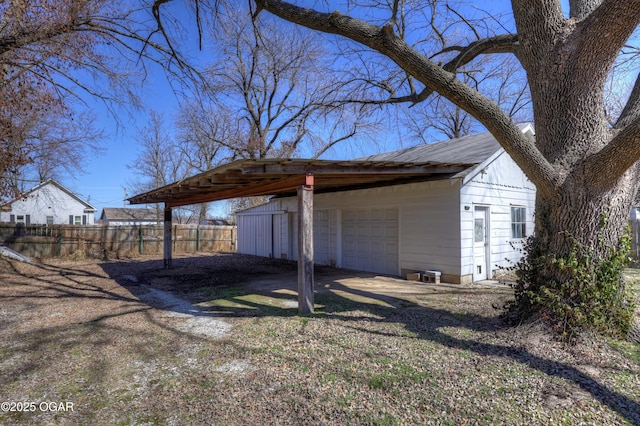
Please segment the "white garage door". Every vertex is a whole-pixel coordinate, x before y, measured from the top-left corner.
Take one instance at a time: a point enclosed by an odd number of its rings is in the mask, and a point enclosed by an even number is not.
[[[344,210],[342,217],[342,227],[343,267],[351,269],[396,275],[398,274],[398,211],[396,207],[391,209],[370,209]]]

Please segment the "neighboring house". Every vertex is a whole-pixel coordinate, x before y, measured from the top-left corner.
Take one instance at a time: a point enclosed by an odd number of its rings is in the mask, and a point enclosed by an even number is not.
[[[152,208],[104,208],[100,217],[100,223],[119,226],[128,225],[156,225],[162,222],[162,217],[160,217],[158,211]]]
[[[62,185],[54,180],[50,179],[37,185],[17,198],[0,205],[0,222],[17,223],[26,225],[33,224],[58,224],[93,225],[96,208]]]
[[[500,268],[512,266],[521,256],[520,249],[526,237],[533,233],[533,212],[535,204],[535,187],[489,132],[368,157],[363,160],[414,163],[429,161],[446,164],[474,164],[461,172],[451,175],[443,175],[437,180],[373,188],[315,194],[313,204],[314,262],[357,270],[403,276],[408,273],[430,270],[440,271],[443,282],[464,283],[492,278]],[[237,252],[269,257],[297,259],[297,197],[275,198],[265,204],[237,213],[238,239]],[[533,135],[533,125],[522,125],[522,131]]]
[[[206,219],[199,222],[200,225],[205,225],[224,226],[233,226],[233,222],[231,220],[223,219]]]

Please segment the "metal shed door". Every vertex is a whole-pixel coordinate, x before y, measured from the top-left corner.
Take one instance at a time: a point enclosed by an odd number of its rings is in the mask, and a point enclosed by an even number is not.
[[[395,275],[398,275],[398,208],[389,209],[369,209],[345,210],[342,215],[342,234],[343,260],[342,264],[344,268]]]

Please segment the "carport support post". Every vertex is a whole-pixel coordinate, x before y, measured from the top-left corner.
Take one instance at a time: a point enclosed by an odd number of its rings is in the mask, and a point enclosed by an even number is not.
[[[171,269],[172,267],[172,210],[169,205],[165,204],[164,215],[164,232],[163,236],[164,250],[164,269]]]
[[[306,174],[304,185],[300,186],[297,191],[298,205],[298,295],[299,313],[304,314],[313,313],[314,307],[314,293],[313,232],[313,174]]]

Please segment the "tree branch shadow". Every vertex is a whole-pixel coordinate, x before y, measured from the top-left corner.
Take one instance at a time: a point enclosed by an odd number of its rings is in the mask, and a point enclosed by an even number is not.
[[[368,290],[344,284],[340,277],[356,275],[364,279],[377,279],[372,274],[321,267],[316,269],[316,312],[310,317],[338,319],[352,324],[363,320],[400,323],[418,338],[431,341],[450,348],[471,351],[481,356],[497,356],[510,359],[551,377],[558,377],[576,385],[632,423],[640,425],[640,403],[619,392],[613,390],[569,364],[539,356],[524,348],[455,337],[442,331],[448,327],[462,327],[474,331],[489,333],[508,331],[508,327],[495,318],[468,313],[456,313],[446,309],[438,309],[409,301],[407,296],[416,296],[418,293],[406,292],[401,296]],[[207,296],[197,295],[191,300],[196,303],[213,299],[226,302],[224,306],[210,306],[202,308],[201,314],[222,317],[244,317],[297,316],[297,289],[295,283],[296,273],[290,272],[281,276],[262,278],[255,282],[235,283],[230,286],[212,287]],[[439,295],[450,293],[451,297],[462,294],[471,295],[492,289],[467,289],[451,287],[440,290]],[[353,315],[352,311],[365,311],[381,318],[377,319],[369,315]],[[252,295],[258,295],[276,302],[268,305]],[[380,333],[373,330],[353,326],[359,332]],[[407,283],[398,279],[398,286]],[[121,284],[131,287],[130,282]]]
[[[23,297],[55,299],[74,298],[98,299],[125,302],[126,309],[116,312],[95,315],[81,326],[86,328],[80,334],[63,342],[63,350],[69,350],[90,336],[89,331],[98,327],[110,327],[108,319],[141,313],[149,323],[180,335],[184,333],[157,320],[151,313],[154,308],[183,314],[195,312],[195,316],[229,317],[297,316],[296,274],[288,269],[267,277],[250,274],[243,278],[213,285],[207,282],[191,283],[187,289],[181,287],[181,281],[190,267],[186,262],[183,271],[179,269],[165,273],[157,272],[157,263],[130,262],[130,268],[111,268],[108,263],[102,264],[104,275],[69,267],[42,266],[39,274],[28,275],[32,282],[29,288],[23,288]],[[418,302],[420,291],[427,291],[429,286],[411,287],[411,283],[398,280],[391,285],[410,286],[406,292],[392,292],[351,285],[344,277],[360,276],[363,282],[374,282],[377,278],[372,274],[318,267],[316,271],[316,312],[310,317],[335,319],[345,322],[346,326],[365,333],[381,333],[358,325],[362,321],[400,324],[417,338],[430,341],[449,348],[470,351],[482,356],[497,356],[515,361],[550,377],[558,377],[574,384],[630,422],[640,425],[640,403],[610,388],[571,365],[535,354],[525,348],[457,337],[446,332],[447,327],[460,327],[483,333],[505,332],[505,327],[498,319],[468,312],[461,313],[445,308],[434,308]],[[179,307],[153,303],[140,297],[154,284],[138,271],[155,271],[152,277],[164,279],[162,289],[183,296],[188,294],[192,304],[214,300],[225,301],[224,305],[200,305],[197,310],[185,312],[184,306]],[[43,337],[32,342],[33,346],[19,349],[29,352],[51,343],[53,336],[60,334],[53,328],[42,332]],[[17,369],[9,372],[2,384],[38,367],[26,359]],[[86,281],[97,277],[111,279],[128,292],[115,291]],[[439,292],[472,295],[485,290],[444,287]],[[7,303],[16,302],[17,296],[0,296],[0,301]],[[134,280],[125,275],[140,273]]]

